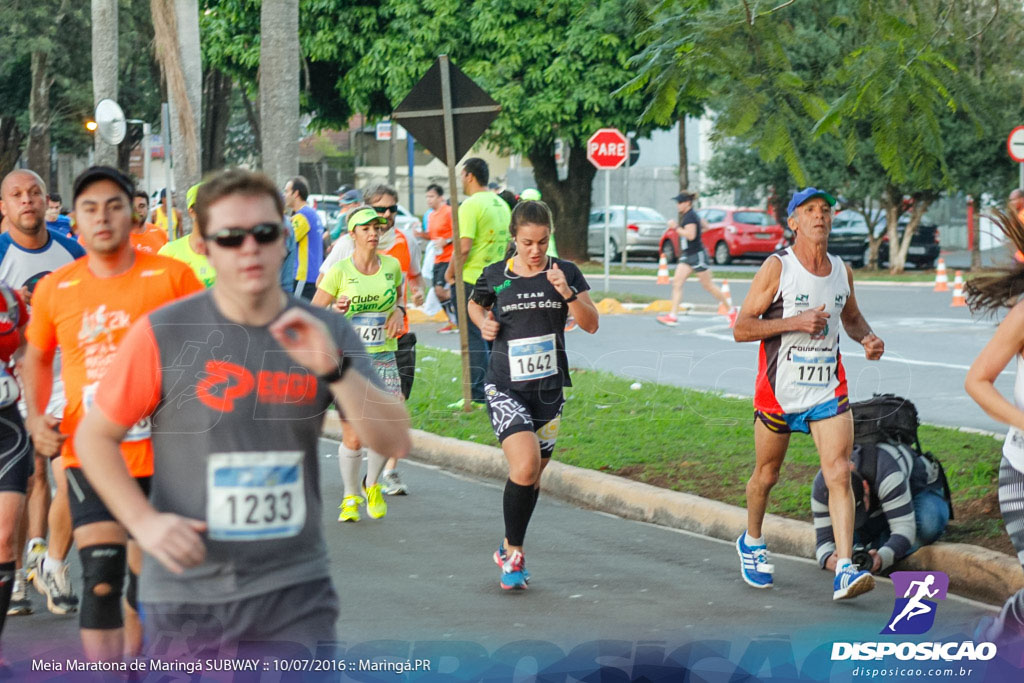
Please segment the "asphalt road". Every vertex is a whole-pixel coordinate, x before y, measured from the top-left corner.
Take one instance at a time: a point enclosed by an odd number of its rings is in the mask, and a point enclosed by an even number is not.
[[[972,318],[966,307],[951,307],[951,293],[936,293],[926,286],[857,284],[854,291],[860,307],[872,328],[886,342],[886,354],[880,362],[866,362],[861,347],[843,334],[840,345],[853,401],[870,398],[873,393],[895,393],[914,401],[923,421],[944,425],[1005,432],[1005,428],[984,414],[962,389],[967,370],[994,332],[997,320]],[[654,314],[603,315],[599,331],[594,336],[575,330],[566,341],[573,366],[599,369],[635,379],[716,391],[741,396],[752,396],[757,366],[757,344],[737,344],[723,316],[704,314],[681,315],[679,327],[671,328],[656,323]],[[670,286],[624,277],[611,279],[611,291],[641,294],[666,299],[671,295]],[[415,326],[420,343],[452,349],[458,346],[458,335],[436,335],[439,324],[429,323]],[[692,278],[684,288],[684,301],[711,305],[715,300]],[[1012,363],[996,384],[1006,396],[1012,395],[1014,369]],[[734,282],[730,284],[734,303],[741,304],[750,282]],[[592,288],[601,289],[601,276],[587,276]]]
[[[600,664],[625,672],[604,680],[636,680],[641,667],[661,666],[670,652],[677,661],[708,658],[690,665],[718,673],[709,680],[727,680],[737,668],[779,676],[790,666],[825,681],[834,663],[827,661],[832,641],[877,640],[894,606],[892,583],[881,578],[875,591],[848,602],[831,601],[831,576],[807,560],[774,555],[777,583],[772,591],[750,589],[740,579],[734,545],[578,508],[541,496],[528,537],[527,556],[532,578],[529,590],[510,594],[501,590],[491,555],[502,534],[501,489],[496,482],[475,480],[413,463],[401,466],[412,495],[391,499],[387,518],[343,525],[335,521],[340,485],[334,443],[324,440],[321,460],[326,504],[324,516],[335,584],[341,597],[342,613],[338,626],[341,654],[348,660],[385,655],[396,661],[430,659],[433,674],[443,680],[475,680],[489,672],[490,680],[528,680],[538,669],[561,672],[552,679],[575,680]],[[64,660],[77,650],[76,617],[57,618],[45,613],[8,619],[3,650],[22,675],[31,658]],[[929,640],[968,639],[978,619],[993,609],[951,595],[940,606]],[[854,662],[835,663],[833,673],[848,671]],[[376,678],[354,677],[358,680],[404,680],[391,674]]]

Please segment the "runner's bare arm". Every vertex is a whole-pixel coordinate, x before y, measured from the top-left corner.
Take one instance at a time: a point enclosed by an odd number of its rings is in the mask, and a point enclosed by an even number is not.
[[[472,247],[474,240],[471,238],[461,237],[459,241],[459,245],[461,256],[461,263],[465,264],[466,259]],[[446,270],[444,278],[447,283],[452,284],[454,283],[454,258],[449,263],[448,267]]]
[[[1024,348],[1024,302],[1015,305],[1000,324],[992,338],[971,365],[965,380],[964,388],[971,397],[990,417],[1024,431],[1024,412],[1009,401],[994,387],[994,382],[1007,365]]]
[[[400,277],[396,284],[398,295],[397,305],[387,319],[385,325],[389,338],[397,338],[402,336],[406,314],[406,288],[404,285],[404,278]]]
[[[201,564],[205,557],[205,545],[199,534],[207,529],[204,522],[169,513],[160,513],[151,505],[128,470],[120,450],[120,443],[129,429],[109,419],[100,408],[88,412],[76,430],[75,445],[83,471],[108,509],[124,526],[145,551],[154,557],[171,572],[179,574],[187,568]]]
[[[868,360],[877,360],[881,358],[884,352],[884,342],[878,337],[873,332],[860,311],[855,296],[852,270],[848,264],[844,264],[847,272],[850,290],[850,295],[840,315],[844,328],[849,336],[864,347],[865,355]]]
[[[45,411],[51,397],[53,381],[53,362],[55,350],[44,351],[31,344],[27,344],[24,357],[20,363],[21,377],[25,393],[25,400],[27,412],[26,425],[36,449],[40,454],[49,457],[56,456],[67,437],[56,430],[60,421],[53,416],[47,416]]]
[[[487,341],[494,341],[500,329],[500,325],[495,318],[493,312],[489,309],[485,308],[473,300],[467,301],[467,308],[468,314],[471,320],[480,330],[482,338]]]
[[[689,241],[695,240],[697,233],[697,225],[694,223],[687,223],[680,228],[676,228],[677,234]]]
[[[777,258],[769,257],[758,271],[745,298],[734,328],[734,339],[738,342],[759,341],[792,331],[801,331],[813,334],[821,333],[830,315],[823,312],[823,306],[787,318],[767,319],[761,318],[771,306],[778,291],[782,269],[781,261]]]
[[[387,393],[368,380],[359,372],[348,371],[340,380],[331,383],[330,388],[341,413],[354,428],[362,443],[387,458],[404,458],[410,450],[409,417],[401,399]],[[337,370],[341,360],[335,340],[325,324],[300,308],[295,307],[286,311],[270,326],[269,331],[291,358],[317,375],[325,375]]]
[[[331,295],[326,291],[318,287],[311,302],[311,305],[318,308],[325,308],[331,305],[335,301],[335,297]]]

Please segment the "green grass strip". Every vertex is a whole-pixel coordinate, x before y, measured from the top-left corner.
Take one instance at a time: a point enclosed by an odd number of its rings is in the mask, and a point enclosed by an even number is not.
[[[754,465],[752,399],[727,397],[717,393],[644,382],[640,390],[631,390],[632,381],[604,372],[577,369],[572,372],[574,386],[566,389],[567,399],[554,459],[568,464],[613,473],[669,489],[686,492],[744,507],[745,485]],[[414,427],[440,435],[497,446],[485,409],[466,414],[445,407],[461,397],[459,357],[447,351],[420,345],[415,386],[408,404]],[[936,454],[945,466],[958,511],[995,493],[1002,443],[990,436],[960,432],[949,428],[923,426],[920,431],[922,446]],[[810,521],[810,486],[820,464],[810,435],[794,434],[779,482],[771,494],[769,513]],[[969,533],[990,537],[1004,533],[1000,524],[977,522]]]

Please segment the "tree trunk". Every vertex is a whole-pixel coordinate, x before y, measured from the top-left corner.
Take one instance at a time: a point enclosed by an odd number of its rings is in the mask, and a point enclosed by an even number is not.
[[[902,267],[898,270],[893,269],[897,256],[897,231],[899,218],[902,213],[902,191],[890,185],[883,195],[882,203],[886,216],[886,235],[888,239],[890,272],[895,273],[902,272]],[[874,248],[877,256],[877,244]]]
[[[565,259],[587,260],[587,231],[593,181],[597,170],[586,158],[585,143],[577,141],[569,145],[568,173],[565,181],[559,181],[552,145],[546,144],[537,145],[527,155],[533,165],[535,179],[545,201],[551,208],[555,225],[555,231],[559,253]]]
[[[92,70],[94,105],[104,98],[109,98],[116,101],[118,97],[118,0],[91,0]],[[101,165],[116,166],[118,161],[116,146],[106,144],[97,133],[95,139],[95,163]]]
[[[25,135],[18,125],[14,116],[0,116],[0,179],[13,170],[21,154]]]
[[[212,68],[206,73],[203,99],[204,113],[202,153],[203,151],[202,168],[203,173],[223,168],[225,164],[225,154],[226,134],[231,112],[230,101],[233,85],[231,78],[217,70]]]
[[[187,189],[201,180],[202,173],[201,126],[202,102],[202,69],[197,0],[174,0],[174,7],[177,30],[177,43],[185,89],[183,94],[172,89],[170,98],[171,124],[175,152],[174,178],[177,191],[183,195]],[[183,221],[188,231],[189,218],[183,210]]]
[[[255,106],[242,87],[240,91],[247,119],[253,136],[254,142],[252,153],[256,160],[258,166],[262,167],[261,157],[262,151],[262,142],[258,112],[258,102]]]
[[[300,49],[298,35],[298,0],[278,0],[263,3],[261,9],[260,94],[260,124],[262,143],[262,169],[279,187],[298,172],[298,142],[300,133],[299,104]]]
[[[898,274],[904,271],[911,241],[925,213],[933,200],[928,197],[915,197],[915,199],[908,223],[904,230],[904,234],[898,245],[898,251],[894,257],[892,245],[896,243],[890,237],[890,273]]]
[[[173,153],[173,178],[175,189],[175,205],[182,213],[182,225],[178,230],[184,232],[188,228],[189,220],[184,204],[184,195],[189,187],[199,181],[201,175],[200,122],[202,95],[202,77],[198,29],[198,0],[151,0],[151,12],[156,40],[156,50],[166,84],[170,114],[170,137]]]
[[[49,66],[48,53],[44,51],[34,51],[31,56],[31,86],[29,112],[30,127],[27,152],[28,167],[40,175],[48,188],[52,189],[51,164],[50,108],[49,97],[52,80],[49,75]]]
[[[685,115],[681,115],[678,121],[679,126],[678,131],[679,176],[679,188],[680,192],[685,191],[689,189],[688,169],[688,155],[686,145],[686,132]]]

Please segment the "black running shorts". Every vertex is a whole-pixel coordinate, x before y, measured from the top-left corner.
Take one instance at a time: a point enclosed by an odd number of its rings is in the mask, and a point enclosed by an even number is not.
[[[27,484],[34,470],[34,458],[32,445],[24,423],[16,405],[12,405],[0,410],[0,492],[12,492],[26,494]]]
[[[495,384],[486,383],[484,389],[489,414],[496,437],[500,443],[513,434],[528,431],[535,432],[539,441],[542,458],[551,458],[557,438],[564,399],[562,388],[535,391],[519,391],[507,388],[498,388]]]
[[[92,523],[108,521],[116,521],[79,467],[66,467],[65,472],[67,481],[73,529]],[[134,479],[139,485],[145,496],[149,496],[151,477],[138,477]]]

